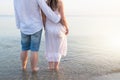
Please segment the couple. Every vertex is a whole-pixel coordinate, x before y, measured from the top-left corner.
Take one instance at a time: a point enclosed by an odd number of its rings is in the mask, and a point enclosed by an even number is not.
[[[26,70],[28,59],[28,50],[32,51],[31,52],[30,60],[31,64],[31,68],[33,72],[39,70],[38,63],[38,55],[39,47],[41,40],[42,29],[44,26],[45,32],[45,45],[46,43],[45,52],[46,58],[48,61],[50,71],[51,70],[56,69],[54,70],[59,70],[59,65],[61,57],[66,55],[67,45],[66,35],[68,34],[68,28],[65,17],[64,12],[64,8],[62,0],[47,0],[47,2],[44,1],[46,0],[14,0],[14,5],[16,21],[17,28],[20,29],[21,35],[21,45],[22,49],[21,56],[22,66],[22,70]]]

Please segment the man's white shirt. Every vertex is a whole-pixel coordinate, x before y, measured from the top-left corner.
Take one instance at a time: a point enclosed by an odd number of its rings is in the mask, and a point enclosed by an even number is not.
[[[33,34],[39,31],[43,28],[43,23],[42,19],[41,10],[43,11],[47,18],[54,22],[54,23],[58,23],[60,20],[60,16],[59,16],[52,11],[50,7],[48,7],[48,6],[45,1],[46,0],[14,0],[14,7],[15,11],[16,23],[17,27],[19,28],[22,33],[26,34],[30,35],[28,34]]]

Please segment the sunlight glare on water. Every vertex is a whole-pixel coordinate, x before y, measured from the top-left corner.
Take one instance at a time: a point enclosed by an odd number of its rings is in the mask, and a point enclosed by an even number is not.
[[[110,47],[116,50],[116,49],[119,50],[120,50],[120,36],[118,35],[110,35],[112,36],[108,36],[106,40],[106,44]]]

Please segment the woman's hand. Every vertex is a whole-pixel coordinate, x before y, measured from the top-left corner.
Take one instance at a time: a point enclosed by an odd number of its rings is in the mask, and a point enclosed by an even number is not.
[[[67,27],[66,30],[65,35],[68,35],[69,31],[69,29]]]

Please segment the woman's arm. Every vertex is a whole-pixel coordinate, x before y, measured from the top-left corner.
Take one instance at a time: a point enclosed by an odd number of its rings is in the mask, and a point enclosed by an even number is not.
[[[58,3],[59,9],[59,10],[61,17],[61,24],[65,26],[66,32],[65,34],[67,35],[69,31],[68,26],[64,12],[64,6],[62,1],[60,0],[59,1],[59,5]]]

